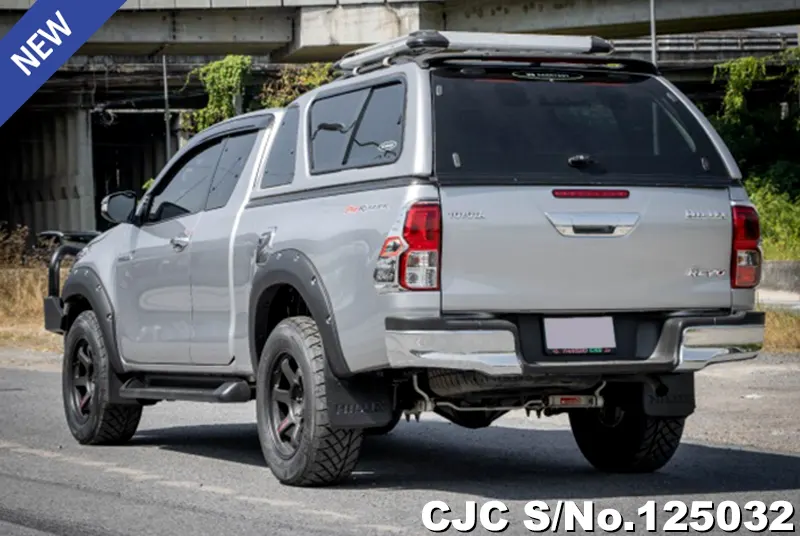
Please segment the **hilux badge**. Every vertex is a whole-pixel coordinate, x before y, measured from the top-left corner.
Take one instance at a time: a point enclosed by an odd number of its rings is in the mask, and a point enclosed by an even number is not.
[[[685,218],[691,220],[723,220],[727,219],[726,213],[719,211],[705,211],[685,210]]]
[[[692,268],[687,273],[688,277],[699,278],[697,277],[711,278],[715,278],[724,277],[727,273],[727,271],[723,269],[715,269],[707,270]]]

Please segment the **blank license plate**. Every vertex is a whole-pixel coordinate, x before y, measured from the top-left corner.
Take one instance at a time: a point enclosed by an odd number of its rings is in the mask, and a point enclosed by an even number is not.
[[[616,346],[613,317],[573,317],[571,318],[544,318],[544,334],[547,353],[555,355],[564,354],[609,354],[614,353]]]

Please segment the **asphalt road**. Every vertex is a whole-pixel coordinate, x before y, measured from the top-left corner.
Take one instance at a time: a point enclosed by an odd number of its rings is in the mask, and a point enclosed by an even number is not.
[[[226,406],[166,402],[146,410],[139,432],[128,447],[79,447],[64,425],[57,360],[51,357],[0,350],[0,429],[0,536],[80,535],[85,536],[315,535],[430,534],[421,524],[421,507],[430,500],[445,500],[457,514],[467,501],[501,500],[510,510],[503,516],[511,522],[504,534],[526,534],[524,503],[543,499],[553,506],[558,499],[594,500],[596,509],[615,508],[628,520],[637,521],[635,533],[646,533],[636,510],[651,498],[661,510],[668,500],[765,501],[787,500],[800,507],[800,355],[765,355],[756,361],[712,368],[698,376],[698,411],[690,420],[684,442],[672,463],[658,474],[633,476],[601,475],[592,470],[580,455],[563,418],[537,420],[514,414],[481,432],[461,429],[433,416],[423,415],[421,422],[401,423],[391,436],[366,441],[361,462],[350,484],[332,489],[288,488],[277,483],[263,462],[255,430],[253,404]],[[670,515],[659,513],[659,528]],[[800,514],[794,513],[792,523],[800,525]],[[480,528],[471,534],[489,534]]]

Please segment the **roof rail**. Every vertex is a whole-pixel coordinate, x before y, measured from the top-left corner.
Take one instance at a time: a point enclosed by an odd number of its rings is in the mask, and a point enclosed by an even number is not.
[[[525,52],[583,54],[613,53],[613,45],[607,40],[593,36],[579,36],[528,34],[517,34],[451,31],[420,30],[398,38],[352,51],[341,58],[333,67],[339,71],[349,71],[355,75],[366,67],[383,65],[388,66],[392,60],[399,58],[412,58],[425,54],[447,52],[471,52],[520,53]]]

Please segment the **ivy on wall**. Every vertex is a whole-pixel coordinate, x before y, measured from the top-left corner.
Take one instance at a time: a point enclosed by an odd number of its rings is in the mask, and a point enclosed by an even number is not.
[[[286,106],[303,94],[333,80],[331,64],[327,63],[310,63],[297,65],[287,65],[282,68],[278,77],[264,84],[259,99],[263,108],[277,108]]]
[[[250,74],[252,61],[249,56],[235,55],[229,55],[224,58],[195,69],[190,72],[187,78],[187,85],[192,76],[197,76],[204,88],[208,96],[208,104],[203,108],[181,115],[181,128],[188,132],[195,133],[203,130],[219,122],[232,117],[236,114],[234,98],[243,94],[246,77]]]
[[[714,71],[713,82],[724,80],[726,85],[722,106],[721,118],[729,122],[739,122],[747,107],[746,102],[746,95],[757,83],[780,80],[790,81],[794,94],[800,89],[800,48],[792,48],[777,54],[758,57],[743,57],[716,65]],[[769,74],[770,66],[775,74]]]
[[[231,55],[193,70],[187,78],[187,86],[192,76],[196,76],[201,82],[208,97],[208,104],[203,108],[181,115],[181,129],[189,133],[196,133],[224,120],[236,116],[235,97],[244,95],[246,79],[252,74],[251,58],[247,56]],[[278,76],[264,84],[253,108],[277,108],[284,107],[306,92],[332,80],[331,63],[310,63],[297,65],[287,65],[281,68]]]

